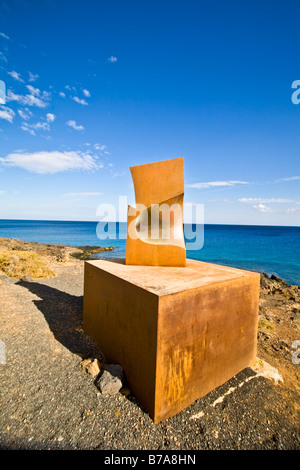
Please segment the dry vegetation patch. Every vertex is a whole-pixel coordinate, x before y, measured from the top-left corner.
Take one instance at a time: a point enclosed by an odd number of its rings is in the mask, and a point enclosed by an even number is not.
[[[0,253],[0,269],[6,276],[16,278],[21,278],[26,275],[27,276],[31,276],[33,278],[49,278],[55,276],[55,272],[48,267],[47,262],[44,258],[33,251],[11,250],[2,250]]]

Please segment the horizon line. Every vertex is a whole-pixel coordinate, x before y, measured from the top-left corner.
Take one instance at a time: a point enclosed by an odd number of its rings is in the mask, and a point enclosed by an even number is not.
[[[106,223],[112,223],[127,224],[127,222],[113,221],[106,221],[104,222],[100,220],[83,220],[49,219],[30,219],[0,218],[0,221],[17,221],[40,222],[70,222],[79,223],[77,222],[85,223],[89,222],[90,223],[97,223],[101,222]],[[234,226],[257,227],[279,227],[296,228],[300,228],[300,225],[292,225],[262,224],[251,224],[229,223],[204,223],[203,225],[213,225],[220,226],[218,225],[227,226]],[[193,222],[183,222],[183,224],[196,224]],[[201,223],[196,225],[202,225]]]

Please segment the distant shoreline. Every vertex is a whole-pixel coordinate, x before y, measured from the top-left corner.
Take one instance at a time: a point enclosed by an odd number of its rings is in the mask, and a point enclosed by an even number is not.
[[[3,221],[38,222],[51,222],[74,223],[92,223],[96,224],[100,222],[109,223],[126,224],[126,222],[114,221],[106,221],[104,222],[100,220],[76,220],[54,219],[26,219],[4,218],[0,218],[0,222]],[[224,227],[228,226],[239,227],[267,227],[290,228],[299,228],[300,230],[300,225],[281,225],[249,224],[242,224],[228,223],[224,224],[220,223],[204,223],[204,226],[220,226]],[[184,225],[188,225],[192,224],[192,222],[184,222]]]
[[[63,244],[32,242],[23,241],[16,238],[8,238],[0,237],[0,255],[1,253],[1,249],[6,249],[14,251],[18,250],[23,251],[33,251],[43,256],[53,258],[57,261],[64,261],[71,257],[72,258],[83,261],[88,260],[94,260],[99,259],[95,255],[109,251],[113,251],[115,247],[89,246],[90,245],[82,246],[71,246]],[[261,274],[262,278],[278,282],[284,287],[296,286],[300,288],[300,285],[288,283],[283,279],[275,275],[269,275],[263,271],[256,271]],[[118,256],[114,257],[118,259]]]
[[[284,226],[225,225],[207,224],[203,226],[192,227],[187,223],[184,228],[187,244],[187,258],[258,272],[265,272],[269,275],[273,274],[291,284],[300,285],[300,227]],[[62,244],[73,247],[88,246],[101,246],[108,249],[112,244],[115,248],[113,254],[108,252],[103,255],[107,258],[115,257],[124,258],[126,253],[127,224],[123,222],[110,225],[106,223],[77,221],[54,221],[8,220],[0,219],[0,237],[11,238],[48,244]],[[193,233],[197,233],[198,244],[193,245],[190,241]]]

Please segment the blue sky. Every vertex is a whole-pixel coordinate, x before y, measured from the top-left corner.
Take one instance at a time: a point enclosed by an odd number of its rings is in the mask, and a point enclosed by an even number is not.
[[[6,103],[0,106],[0,218],[75,220],[97,220],[96,211],[98,205],[104,203],[117,204],[119,195],[127,195],[129,204],[135,201],[129,166],[178,157],[185,157],[185,203],[203,203],[205,208],[205,223],[228,224],[300,225],[300,104],[292,103],[292,83],[300,79],[299,24],[300,4],[298,0],[256,1],[138,1],[0,0],[0,79],[6,84]]]

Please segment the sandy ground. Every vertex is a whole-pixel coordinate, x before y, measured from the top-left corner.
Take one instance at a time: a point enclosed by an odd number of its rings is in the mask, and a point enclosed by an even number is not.
[[[84,334],[82,326],[83,261],[73,260],[62,262],[51,260],[58,276],[50,279],[40,279],[26,282],[1,276],[0,297],[0,339],[6,343],[6,364],[0,364],[0,449],[147,449],[151,450],[222,449],[300,449],[300,428],[299,373],[300,366],[292,363],[292,342],[299,339],[300,296],[298,287],[290,289],[279,281],[264,279],[261,295],[260,317],[264,321],[259,329],[258,342],[258,356],[277,368],[284,382],[275,383],[264,368],[257,371],[246,369],[222,386],[200,399],[176,416],[156,425],[131,394],[127,397],[119,393],[112,397],[103,397],[95,385],[93,377],[85,372],[79,365],[83,357],[103,357],[91,339]]]

